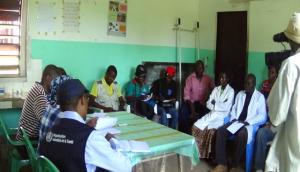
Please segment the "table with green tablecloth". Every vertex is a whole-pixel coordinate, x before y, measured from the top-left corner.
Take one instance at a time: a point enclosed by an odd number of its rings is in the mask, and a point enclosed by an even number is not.
[[[142,117],[123,111],[119,112],[114,112],[106,114],[112,117],[117,117],[119,126],[115,127],[122,132],[115,137],[121,140],[132,140],[143,141],[147,142],[152,152],[142,153],[138,153],[130,152],[126,153],[129,158],[133,164],[137,164],[143,160],[171,153],[175,153],[189,157],[193,165],[196,165],[199,161],[199,154],[197,146],[194,137],[191,136],[170,128],[146,119]]]

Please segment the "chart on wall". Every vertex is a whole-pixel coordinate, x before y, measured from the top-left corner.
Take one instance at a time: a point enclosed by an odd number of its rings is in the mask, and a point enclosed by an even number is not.
[[[121,36],[125,37],[126,35],[126,25],[127,7],[127,0],[110,0],[109,3],[108,30],[108,35],[119,36]]]
[[[80,24],[80,6],[81,2],[80,1],[68,0],[64,0],[63,3],[63,32],[79,32]]]

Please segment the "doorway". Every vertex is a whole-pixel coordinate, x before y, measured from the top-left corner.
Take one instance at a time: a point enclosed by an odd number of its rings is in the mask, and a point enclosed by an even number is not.
[[[239,91],[244,89],[244,82],[247,70],[247,11],[238,11],[234,12],[217,12],[217,39],[216,52],[215,73],[215,77],[216,83],[219,83],[218,79],[220,72],[226,72],[230,78],[230,85],[236,90],[234,91]]]

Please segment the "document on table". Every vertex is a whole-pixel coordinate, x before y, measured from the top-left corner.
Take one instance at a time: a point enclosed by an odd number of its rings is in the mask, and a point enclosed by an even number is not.
[[[229,127],[228,125],[227,130],[233,134],[235,134],[240,128],[244,126],[244,124],[238,121],[233,122]]]
[[[95,127],[95,129],[99,130],[108,129],[106,128],[111,128],[116,125],[117,121],[117,118],[113,117],[104,117],[102,118],[98,118],[97,123]]]
[[[108,133],[115,135],[116,134],[120,134],[121,132],[121,131],[115,128],[107,128],[99,130],[102,134],[103,132],[103,135],[106,135]]]
[[[113,137],[110,141],[112,148],[120,151],[129,152],[149,152],[151,151],[148,144],[146,142],[131,140],[118,140],[114,138]]]

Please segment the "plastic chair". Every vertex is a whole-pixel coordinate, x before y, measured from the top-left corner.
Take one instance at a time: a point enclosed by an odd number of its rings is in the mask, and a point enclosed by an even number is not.
[[[10,135],[12,133],[16,133],[17,128],[7,128],[7,127],[2,118],[0,114],[0,125],[6,140],[10,147],[9,153],[10,169],[11,172],[19,172],[20,168],[29,164],[29,160],[27,159],[22,159],[18,152],[16,148],[16,146],[24,146],[25,144],[21,141],[17,141],[12,139]]]
[[[248,172],[251,172],[252,167],[252,163],[254,148],[255,139],[256,133],[260,126],[264,124],[265,124],[266,120],[266,118],[263,122],[255,124],[256,125],[252,125],[253,127],[252,134],[252,138],[250,143],[247,143],[246,148],[246,160],[245,165],[246,163],[246,170],[244,171]],[[228,116],[224,118],[224,124],[228,123],[229,121],[230,123],[230,116]]]
[[[31,166],[34,172],[39,172],[38,167],[39,167],[38,164],[38,160],[37,162],[38,157],[36,152],[33,147],[31,141],[30,141],[28,136],[23,128],[21,126],[20,130],[21,129],[24,142],[25,142],[25,145],[28,155]]]
[[[43,156],[39,156],[38,159],[39,168],[39,172],[61,172],[58,169],[47,157]]]

